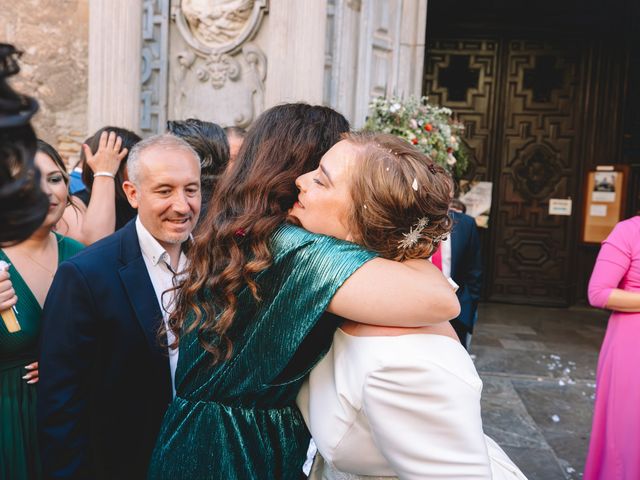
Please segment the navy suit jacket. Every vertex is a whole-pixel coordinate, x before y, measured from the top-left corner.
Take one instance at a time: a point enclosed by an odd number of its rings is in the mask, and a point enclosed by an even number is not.
[[[162,318],[160,308],[140,250],[134,219],[119,231],[91,246],[59,266],[44,306],[40,347],[37,415],[44,478],[69,479],[144,479],[150,457],[164,412],[172,396],[168,355],[156,337]]]
[[[453,221],[451,236],[451,277],[460,287],[457,294],[461,307],[461,311],[458,319],[471,332],[477,318],[477,307],[481,292],[482,282],[482,265],[479,236],[475,221],[471,216],[451,210],[450,215]]]

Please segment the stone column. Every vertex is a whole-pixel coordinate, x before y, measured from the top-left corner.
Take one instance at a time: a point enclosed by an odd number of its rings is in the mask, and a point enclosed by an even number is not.
[[[268,72],[266,82],[265,106],[268,107],[284,102],[304,101],[311,104],[321,104],[323,101],[327,0],[304,1],[298,0],[278,0],[270,2],[268,21]]]
[[[141,0],[90,0],[89,23],[89,75],[88,88],[88,121],[89,135],[105,125],[122,127],[139,132],[140,114],[140,90],[142,19],[142,9]]]
[[[406,97],[410,95],[422,96],[422,81],[425,51],[427,10],[427,0],[404,0],[402,8],[398,65],[398,82],[395,90]]]

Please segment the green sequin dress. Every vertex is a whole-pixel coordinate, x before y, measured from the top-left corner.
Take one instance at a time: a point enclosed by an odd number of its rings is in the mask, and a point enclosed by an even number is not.
[[[0,480],[31,480],[40,478],[40,463],[37,446],[36,413],[36,384],[28,384],[21,377],[28,373],[23,367],[37,360],[37,348],[42,310],[37,300],[17,270],[11,265],[9,271],[14,289],[18,298],[17,308],[17,318],[22,330],[9,334],[4,322],[0,321]],[[79,252],[84,247],[78,241],[55,234],[58,241],[58,259],[59,263]],[[0,250],[0,260],[11,263],[4,251]]]
[[[202,349],[192,332],[181,339],[176,379],[177,396],[166,413],[150,464],[149,480],[206,479],[256,479],[275,480],[300,479],[310,435],[294,400],[307,373],[328,349],[340,319],[324,312],[335,292],[352,273],[375,255],[353,244],[310,233],[290,225],[284,225],[277,230],[272,239],[273,265],[258,275],[262,301],[256,304],[247,288],[240,293],[233,331],[234,349],[231,359],[212,367],[210,356]]]

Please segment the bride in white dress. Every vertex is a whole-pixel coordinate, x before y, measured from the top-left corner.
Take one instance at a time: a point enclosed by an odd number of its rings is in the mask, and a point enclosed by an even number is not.
[[[330,351],[313,370],[298,396],[298,404],[319,450],[309,478],[329,480],[354,479],[527,479],[494,441],[483,434],[480,406],[482,383],[471,360],[449,323],[416,329],[387,328],[346,322],[336,331]],[[387,258],[402,261],[416,269],[436,268],[427,261],[451,227],[447,214],[452,182],[446,172],[404,141],[389,135],[353,134],[337,144],[324,156],[318,169],[298,178],[299,198],[291,213],[306,229],[359,243]]]

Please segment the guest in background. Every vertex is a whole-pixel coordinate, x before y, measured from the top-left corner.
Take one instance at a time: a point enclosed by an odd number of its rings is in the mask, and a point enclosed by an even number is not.
[[[184,121],[167,121],[168,132],[181,138],[191,145],[200,158],[202,203],[200,219],[205,217],[208,204],[220,175],[226,168],[229,161],[229,145],[224,131],[218,124],[194,119],[188,119]]]
[[[42,306],[59,264],[83,249],[80,243],[53,232],[53,228],[62,216],[66,206],[70,204],[68,189],[68,177],[63,160],[53,147],[39,139],[35,163],[41,174],[41,188],[49,200],[48,214],[38,230],[22,243],[0,249],[0,260],[9,264],[10,280],[1,281],[0,291],[12,293],[12,300],[17,302],[15,312],[17,324],[7,322],[6,314],[0,322],[0,422],[2,433],[0,437],[0,479],[5,480],[37,479],[41,477],[36,424],[36,391],[34,383],[38,382],[37,343],[41,328]],[[8,282],[10,290],[5,290]]]
[[[121,184],[127,179],[126,164],[128,153],[140,139],[138,135],[128,130],[116,127],[104,127],[86,140],[81,152],[82,179],[86,189],[73,194],[74,209],[70,207],[65,210],[64,223],[60,225],[60,232],[85,244],[89,245],[121,228],[136,215],[136,210],[129,205]]]
[[[8,77],[17,74],[19,70],[17,59],[21,53],[9,44],[0,43],[0,246],[27,239],[41,225],[48,212],[49,202],[46,195],[40,190],[40,173],[34,165],[34,158],[36,150],[36,136],[29,122],[39,107],[33,98],[15,93],[7,82]],[[0,270],[0,281],[7,278],[6,272]]]
[[[229,161],[234,162],[243,143],[246,135],[246,130],[240,127],[233,126],[229,126],[224,128],[225,133],[226,133],[230,148],[230,156]]]
[[[637,370],[640,363],[640,349],[638,345],[640,337],[640,216],[636,216],[617,224],[610,235],[602,244],[589,284],[588,294],[590,303],[595,307],[612,310],[599,356],[596,379],[596,393],[592,429],[584,476],[584,480],[628,480],[640,478],[640,456],[638,452],[640,441],[640,376]]]
[[[71,195],[74,195],[78,193],[86,190],[86,186],[82,179],[82,162],[83,161],[79,160],[71,171],[69,175],[70,179],[69,188]]]
[[[448,238],[441,243],[440,247],[432,257],[433,264],[440,268],[444,275],[454,281],[458,288],[456,292],[461,308],[460,315],[451,322],[463,346],[468,349],[470,345],[473,329],[477,321],[477,313],[482,285],[482,264],[480,244],[477,226],[473,218],[450,208],[449,214],[453,222],[453,226]]]
[[[465,213],[466,215],[467,208],[465,204],[458,198],[452,198],[450,204],[450,209],[459,213]]]
[[[129,179],[123,185],[131,203],[138,211],[138,216],[112,235],[93,245],[60,267],[53,282],[44,307],[40,357],[41,380],[38,384],[38,423],[44,475],[48,478],[67,479],[100,479],[121,480],[145,478],[149,457],[165,410],[172,397],[172,378],[177,360],[177,350],[166,348],[173,338],[158,340],[158,329],[171,308],[175,272],[184,271],[186,258],[182,249],[197,221],[200,205],[200,168],[196,153],[186,142],[172,135],[161,135],[145,139],[133,148],[129,160]]]

